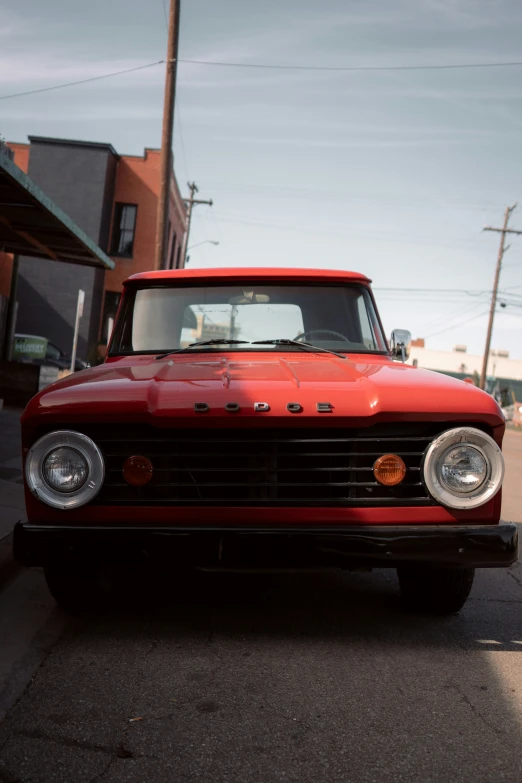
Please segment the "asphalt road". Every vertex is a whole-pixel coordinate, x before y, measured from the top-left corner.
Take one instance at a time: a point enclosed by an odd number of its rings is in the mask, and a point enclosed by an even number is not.
[[[522,568],[520,563],[510,570],[479,572],[470,599],[461,614],[444,619],[410,615],[400,609],[395,572],[382,570],[367,574],[206,577],[181,585],[167,575],[155,579],[145,600],[139,601],[143,576],[137,573],[128,585],[128,610],[71,622],[54,612],[39,571],[25,572],[0,593],[0,640],[5,649],[22,645],[10,676],[12,699],[28,674],[36,674],[0,727],[0,782],[127,783],[209,781],[222,783],[420,781],[427,783],[454,781],[522,781]],[[506,441],[507,470],[503,518],[522,522],[522,435],[510,431]],[[34,638],[21,643],[32,627],[39,629]],[[49,616],[42,627],[34,619]]]

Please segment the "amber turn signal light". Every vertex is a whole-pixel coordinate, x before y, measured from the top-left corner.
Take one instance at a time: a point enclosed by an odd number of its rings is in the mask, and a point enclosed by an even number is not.
[[[125,481],[129,484],[135,486],[143,486],[150,482],[153,474],[153,464],[147,457],[139,455],[127,458],[124,463],[122,471]]]
[[[376,480],[381,484],[387,486],[394,486],[399,484],[404,479],[406,472],[406,467],[404,462],[399,456],[392,454],[387,454],[378,458],[374,464],[373,470]]]

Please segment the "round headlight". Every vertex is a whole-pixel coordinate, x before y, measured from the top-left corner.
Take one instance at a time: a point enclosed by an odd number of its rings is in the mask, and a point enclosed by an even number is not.
[[[53,432],[43,436],[31,447],[26,458],[25,473],[27,484],[31,492],[41,501],[55,508],[70,509],[84,505],[89,502],[97,495],[103,483],[105,471],[103,458],[99,449],[91,439],[81,433],[66,430]]]
[[[442,481],[450,491],[457,493],[469,493],[479,488],[487,478],[488,470],[488,463],[483,453],[476,447],[464,445],[450,448],[440,459],[439,468]]]
[[[504,461],[500,449],[492,438],[478,429],[467,427],[459,427],[445,432],[431,443],[426,453],[423,465],[424,481],[428,490],[434,499],[449,508],[462,509],[472,509],[485,504],[497,493],[502,483],[504,472]]]
[[[61,447],[50,452],[43,461],[42,470],[43,475],[50,487],[62,492],[72,492],[78,490],[86,481],[88,474],[88,467],[87,462],[80,452],[75,449],[65,447]]]

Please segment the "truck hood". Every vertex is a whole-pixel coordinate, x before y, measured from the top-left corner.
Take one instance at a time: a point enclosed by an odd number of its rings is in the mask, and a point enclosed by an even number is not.
[[[472,386],[442,374],[392,362],[388,357],[359,355],[344,359],[329,354],[257,353],[174,355],[158,361],[152,356],[143,356],[111,358],[102,365],[77,373],[50,386],[35,397],[27,407],[22,420],[26,426],[42,422],[43,418],[64,423],[78,421],[147,421],[165,426],[182,426],[219,418],[227,422],[249,419],[249,424],[255,421],[275,424],[273,417],[303,421],[303,417],[319,417],[322,423],[340,417],[362,425],[385,420],[480,421],[495,426],[503,425],[504,419],[500,409],[492,397]],[[255,402],[267,403],[270,410],[263,412],[253,411]],[[287,403],[299,403],[302,413],[296,414],[287,410]],[[195,403],[207,403],[209,410],[203,414],[195,411]],[[317,403],[330,403],[330,412],[318,412]],[[240,409],[233,414],[224,408],[227,403],[236,403]]]

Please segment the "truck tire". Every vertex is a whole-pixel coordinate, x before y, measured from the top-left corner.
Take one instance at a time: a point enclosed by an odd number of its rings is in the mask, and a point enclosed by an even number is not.
[[[397,569],[403,605],[409,610],[440,615],[454,614],[462,608],[470,593],[474,578],[475,568],[418,568],[402,567]]]
[[[44,567],[44,573],[49,591],[59,607],[67,613],[74,614],[94,608],[101,598],[101,592],[97,577],[97,569],[95,564],[81,560],[68,560],[59,555],[51,555]]]

